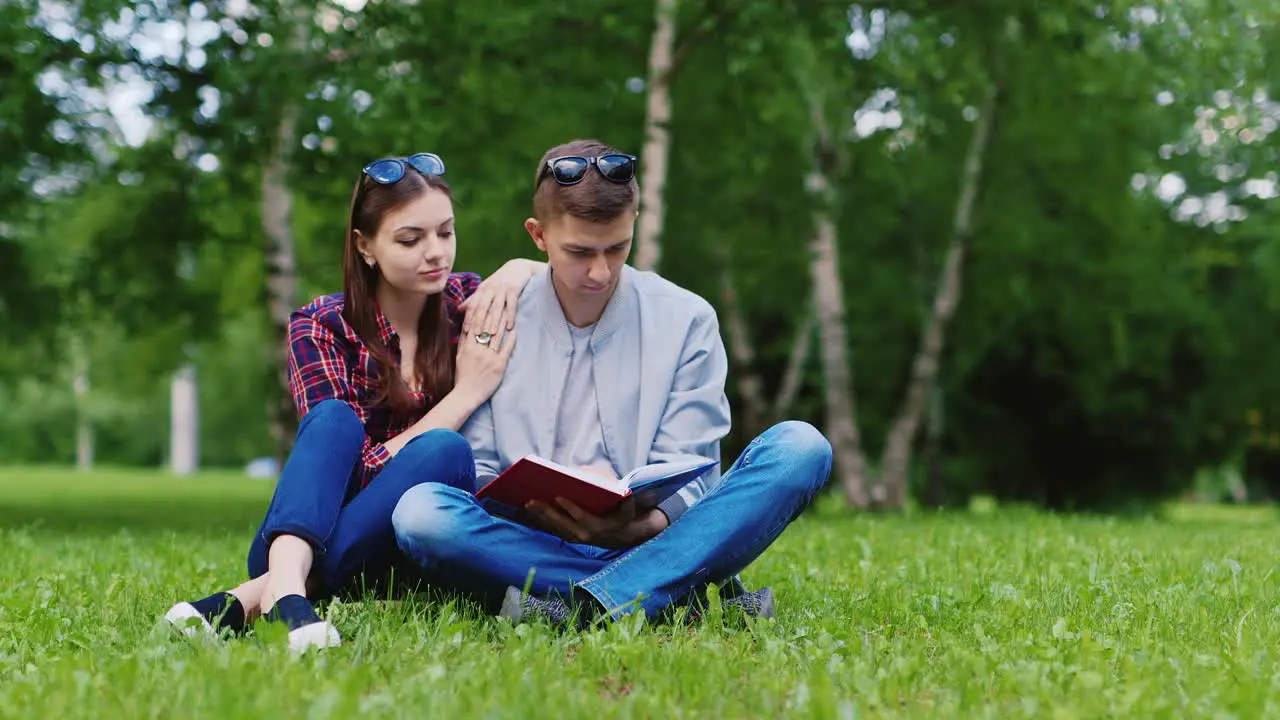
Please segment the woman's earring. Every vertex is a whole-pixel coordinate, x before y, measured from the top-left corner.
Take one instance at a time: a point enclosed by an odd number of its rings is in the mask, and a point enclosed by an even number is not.
[[[376,265],[376,260],[372,258],[368,257],[366,257],[366,261],[369,266],[371,267],[375,267]]]

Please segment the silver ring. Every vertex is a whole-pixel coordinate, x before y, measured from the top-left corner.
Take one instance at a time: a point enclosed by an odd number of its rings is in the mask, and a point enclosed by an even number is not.
[[[478,332],[475,338],[476,342],[482,345],[488,345],[491,341],[493,337],[493,334],[486,331]]]

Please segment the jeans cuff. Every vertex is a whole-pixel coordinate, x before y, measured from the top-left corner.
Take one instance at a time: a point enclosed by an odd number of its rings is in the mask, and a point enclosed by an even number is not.
[[[578,584],[573,587],[587,593],[597,601],[604,608],[604,613],[614,621],[620,620],[626,616],[637,611],[647,616],[648,612],[642,601],[648,596],[641,594],[622,603],[618,603],[610,592],[603,587],[590,584],[592,580],[586,583]]]
[[[595,587],[587,583],[573,585],[573,590],[584,592],[595,600],[603,609],[605,614],[616,620],[618,619],[611,597],[603,588]]]
[[[283,523],[262,528],[261,535],[269,557],[270,546],[275,537],[282,535],[292,535],[300,538],[308,543],[312,548],[315,555],[319,556],[325,554],[325,538],[320,536],[312,530],[304,526],[292,523]]]

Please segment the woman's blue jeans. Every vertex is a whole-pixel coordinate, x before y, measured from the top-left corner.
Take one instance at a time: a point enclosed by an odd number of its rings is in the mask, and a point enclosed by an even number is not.
[[[328,400],[317,404],[301,421],[293,449],[282,470],[268,510],[247,554],[250,579],[266,573],[270,541],[283,533],[296,536],[310,543],[315,553],[309,585],[314,585],[313,600],[354,589],[352,584],[380,585],[392,571],[411,571],[411,563],[401,563],[392,522],[392,512],[407,490],[426,481],[473,492],[475,483],[474,459],[467,441],[456,432],[440,429],[424,432],[406,445],[364,489],[358,487],[356,470],[366,434],[357,414],[342,401]]]

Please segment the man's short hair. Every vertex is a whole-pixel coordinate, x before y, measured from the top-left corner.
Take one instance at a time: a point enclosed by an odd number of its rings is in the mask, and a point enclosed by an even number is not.
[[[578,139],[551,148],[543,154],[535,173],[534,214],[539,221],[545,223],[567,215],[589,222],[600,223],[610,222],[625,214],[634,214],[638,204],[638,184],[634,177],[625,184],[605,179],[594,167],[589,167],[583,180],[575,185],[561,186],[552,176],[547,166],[549,159],[565,156],[595,157],[620,151],[602,142],[592,139]]]

